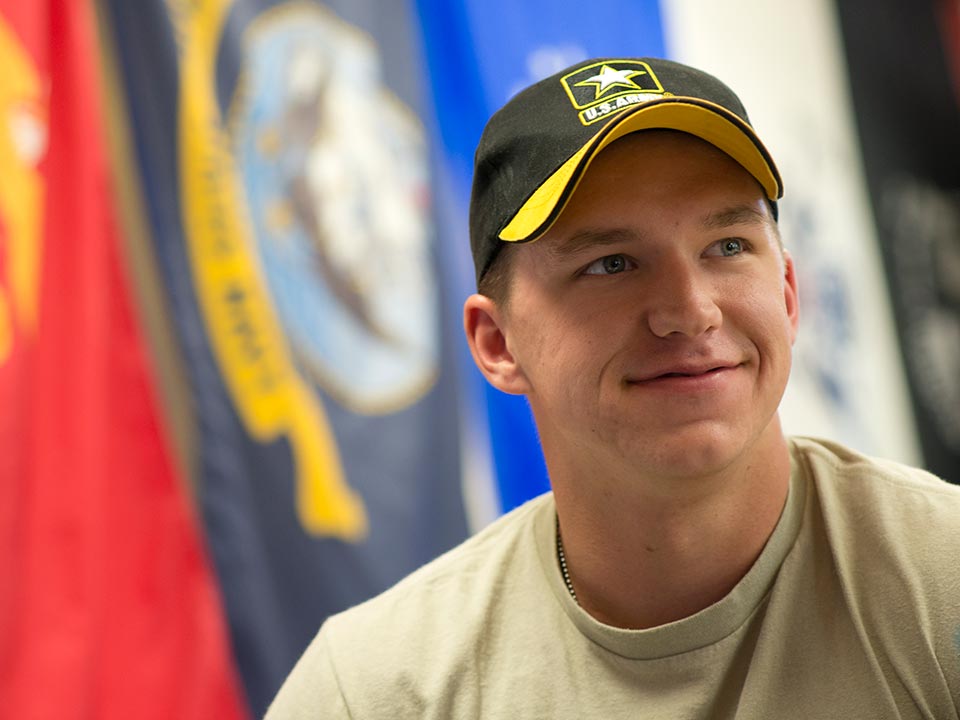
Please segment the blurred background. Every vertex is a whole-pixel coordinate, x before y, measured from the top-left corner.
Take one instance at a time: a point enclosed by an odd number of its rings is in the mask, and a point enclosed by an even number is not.
[[[489,389],[472,366],[460,328],[462,301],[474,288],[466,219],[474,148],[486,119],[518,89],[586,57],[666,56],[707,69],[739,93],[786,180],[780,226],[799,269],[802,325],[782,414],[788,432],[835,438],[864,452],[917,464],[960,483],[960,0],[597,0],[581,3],[534,0],[0,0],[0,718],[258,718],[325,617],[374,595],[548,485],[527,404]]]

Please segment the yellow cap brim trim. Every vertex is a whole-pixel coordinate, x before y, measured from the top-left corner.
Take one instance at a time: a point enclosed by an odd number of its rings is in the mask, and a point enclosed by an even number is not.
[[[629,133],[650,129],[674,129],[697,136],[722,150],[747,170],[760,183],[769,200],[777,200],[782,194],[779,178],[755,142],[736,122],[728,118],[729,112],[720,106],[697,99],[697,103],[668,101],[647,105],[627,115],[604,130],[601,135],[593,137],[539,186],[499,234],[499,240],[510,242],[532,241],[547,231],[573,193],[594,157],[611,143]]]

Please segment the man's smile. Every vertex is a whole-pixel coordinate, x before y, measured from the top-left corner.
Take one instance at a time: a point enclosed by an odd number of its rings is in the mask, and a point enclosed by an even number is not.
[[[713,362],[714,363],[679,364],[663,367],[648,371],[637,377],[628,377],[625,383],[629,386],[653,389],[683,392],[694,392],[715,389],[732,377],[733,373],[742,367],[742,363],[730,362]]]

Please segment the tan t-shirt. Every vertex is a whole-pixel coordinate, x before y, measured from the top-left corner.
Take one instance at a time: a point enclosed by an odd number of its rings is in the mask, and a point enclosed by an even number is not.
[[[688,618],[649,630],[624,630],[600,624],[575,604],[563,584],[555,553],[555,507],[550,493],[531,501],[372,600],[329,619],[299,661],[266,716],[270,720],[318,718],[511,718],[663,718],[814,719],[958,718],[960,688],[960,489],[921,471],[864,457],[829,442],[791,439],[792,473],[789,495],[779,523],[753,568],[723,600]]]

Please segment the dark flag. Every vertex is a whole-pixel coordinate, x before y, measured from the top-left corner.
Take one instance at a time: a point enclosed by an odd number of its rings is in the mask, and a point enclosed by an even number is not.
[[[414,15],[404,3],[349,2],[109,1],[104,4],[136,152],[134,179],[143,192],[149,236],[173,319],[176,346],[185,368],[196,430],[195,485],[224,596],[237,660],[255,717],[259,716],[324,618],[384,589],[466,536],[467,522],[461,487],[455,345],[449,334],[458,325],[459,303],[447,299],[435,226],[420,50]]]
[[[950,481],[960,482],[960,130],[960,93],[957,89],[958,54],[957,43],[960,11],[956,2],[897,0],[838,2],[856,117],[872,202],[926,467]]]

